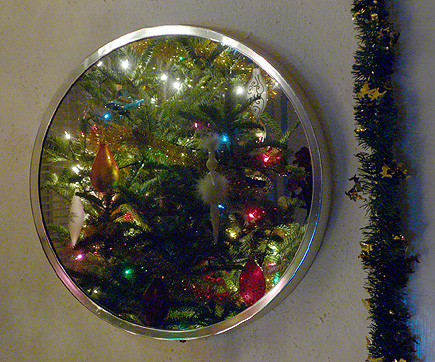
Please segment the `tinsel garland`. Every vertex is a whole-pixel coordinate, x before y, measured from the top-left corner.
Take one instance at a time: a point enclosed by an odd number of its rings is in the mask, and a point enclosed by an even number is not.
[[[362,199],[367,210],[368,221],[363,233],[361,257],[363,266],[367,273],[365,288],[370,296],[365,301],[371,321],[367,343],[369,356],[367,361],[388,362],[408,362],[415,361],[415,350],[416,340],[410,325],[411,317],[406,287],[416,259],[410,252],[410,244],[405,231],[406,227],[403,213],[404,195],[404,182],[408,176],[406,171],[395,155],[401,127],[394,95],[394,86],[392,78],[395,66],[395,54],[394,47],[398,38],[389,19],[390,15],[384,0],[355,0],[351,9],[358,34],[358,48],[355,54],[355,63],[353,67],[355,103],[355,115],[357,139],[363,151],[357,155],[360,165],[358,175],[351,179],[356,183],[347,194],[353,200]]]

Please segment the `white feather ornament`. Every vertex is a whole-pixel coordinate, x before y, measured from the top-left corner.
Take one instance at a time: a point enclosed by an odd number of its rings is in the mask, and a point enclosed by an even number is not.
[[[217,135],[213,135],[203,141],[203,145],[208,151],[208,159],[206,165],[209,172],[206,176],[198,181],[198,193],[203,201],[210,206],[210,213],[213,230],[213,237],[215,244],[218,240],[219,218],[219,204],[225,200],[228,188],[228,183],[227,179],[216,171],[218,164],[215,154],[219,143],[219,138]]]
[[[210,171],[206,176],[198,181],[198,191],[202,199],[205,203],[210,205],[214,204],[218,205],[225,200],[228,186],[228,182],[226,178],[222,175],[214,171],[214,177]]]

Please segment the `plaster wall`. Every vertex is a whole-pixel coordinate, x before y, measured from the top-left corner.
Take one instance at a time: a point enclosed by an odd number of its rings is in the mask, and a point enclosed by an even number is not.
[[[360,204],[349,200],[343,193],[352,186],[348,180],[356,173],[357,163],[354,154],[359,152],[354,133],[351,66],[356,43],[350,12],[351,1],[263,0],[240,1],[182,0],[119,1],[113,0],[44,0],[12,2],[3,0],[0,4],[0,111],[0,346],[0,361],[216,361],[256,362],[261,361],[364,361],[366,357],[365,337],[368,329],[367,312],[361,300],[366,297],[363,287],[364,277],[358,257],[364,214]],[[221,335],[183,343],[153,340],[122,331],[93,315],[72,296],[55,274],[43,252],[32,219],[28,188],[32,147],[44,113],[60,85],[83,60],[101,46],[126,33],[145,27],[166,24],[181,24],[208,27],[256,45],[290,71],[305,91],[317,111],[330,147],[334,194],[328,227],[319,253],[303,281],[280,305],[256,321]],[[416,173],[409,183],[410,225],[421,260],[412,283],[412,302],[416,309],[415,328],[421,338],[420,355],[428,361],[435,359],[433,332],[435,328],[434,309],[435,249],[431,239],[434,234],[435,138],[434,72],[432,62],[435,50],[434,8],[430,0],[416,0],[405,5],[397,2],[392,10],[401,30],[399,65],[397,76],[405,125],[404,150]]]

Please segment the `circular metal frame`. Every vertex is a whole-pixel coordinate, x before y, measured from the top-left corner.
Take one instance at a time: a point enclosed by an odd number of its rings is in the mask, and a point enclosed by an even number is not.
[[[296,287],[303,277],[312,263],[321,243],[326,224],[329,207],[330,185],[327,152],[321,132],[318,127],[315,115],[296,85],[288,76],[284,77],[269,61],[248,46],[220,33],[208,29],[189,26],[160,26],[138,30],[123,36],[107,44],[88,57],[69,77],[60,88],[50,104],[39,129],[34,147],[31,166],[30,187],[32,209],[35,225],[45,253],[58,276],[74,296],[93,313],[116,326],[133,333],[146,335],[158,339],[168,339],[185,340],[209,336],[227,331],[259,315],[278,303]],[[232,318],[210,326],[192,330],[182,331],[161,330],[138,325],[117,317],[94,302],[76,285],[60,263],[51,243],[44,225],[40,199],[40,185],[39,174],[44,140],[57,108],[68,91],[81,74],[100,59],[114,50],[127,44],[142,39],[170,35],[187,35],[210,39],[232,47],[255,62],[278,82],[284,93],[289,99],[302,123],[311,154],[313,171],[313,198],[307,224],[307,230],[300,247],[292,262],[278,282],[260,301]]]

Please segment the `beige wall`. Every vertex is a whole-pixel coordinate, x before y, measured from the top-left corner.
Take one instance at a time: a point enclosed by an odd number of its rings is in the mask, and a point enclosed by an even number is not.
[[[363,289],[364,277],[358,257],[363,213],[359,204],[349,200],[343,193],[353,185],[347,180],[355,174],[357,166],[354,155],[358,150],[354,135],[351,67],[356,44],[350,12],[350,1],[266,0],[261,1],[177,0],[120,1],[110,0],[26,0],[14,2],[3,0],[0,10],[0,176],[0,361],[244,361],[348,362],[366,360],[367,315],[361,299],[366,297]],[[44,113],[63,81],[88,55],[107,42],[138,28],[163,24],[183,24],[209,27],[257,45],[289,69],[312,99],[328,136],[332,156],[334,196],[330,220],[322,248],[307,275],[292,294],[278,307],[254,322],[222,335],[184,343],[153,340],[129,334],[104,322],[84,308],[68,291],[54,273],[42,250],[33,224],[28,191],[30,162],[33,144]],[[395,9],[402,30],[399,80],[408,128],[405,143],[406,152],[418,174],[410,181],[411,228],[416,237],[417,250],[422,252],[421,263],[413,285],[417,310],[416,325],[422,335],[422,355],[432,360],[435,322],[431,316],[434,312],[435,264],[434,227],[435,151],[434,54],[434,7],[430,0],[417,0],[408,8]]]

